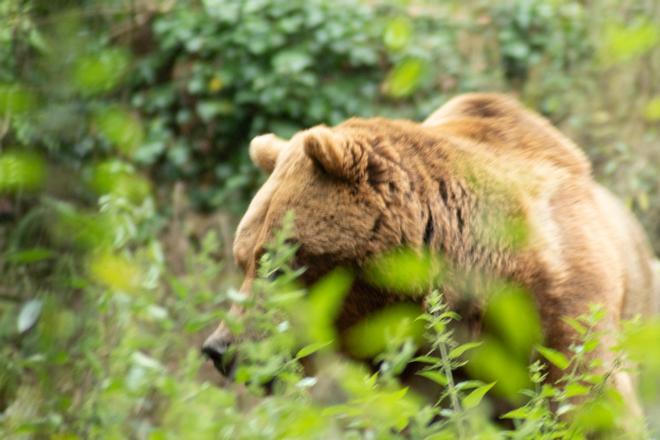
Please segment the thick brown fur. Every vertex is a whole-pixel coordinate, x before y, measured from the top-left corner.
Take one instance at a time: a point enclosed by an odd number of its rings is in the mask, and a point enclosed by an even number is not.
[[[310,283],[332,268],[342,264],[358,270],[373,255],[402,246],[419,249],[427,245],[449,261],[456,278],[449,277],[443,289],[450,305],[456,305],[465,294],[486,303],[489,283],[467,283],[460,274],[482,274],[487,279],[507,280],[523,286],[532,293],[539,311],[547,345],[565,352],[575,336],[561,318],[586,313],[590,304],[602,304],[607,312],[603,329],[617,331],[620,320],[652,309],[652,255],[640,225],[609,192],[594,182],[586,155],[547,121],[506,96],[494,94],[473,94],[456,97],[429,117],[423,124],[399,120],[353,118],[335,127],[318,126],[297,134],[289,141],[272,138],[269,145],[251,148],[254,161],[272,174],[254,198],[238,228],[234,248],[235,259],[246,272],[245,290],[249,289],[260,254],[288,210],[295,211],[295,240],[301,246],[295,263],[309,267],[304,279]],[[392,299],[387,293],[372,287],[358,278],[339,318],[340,331]],[[632,408],[635,404],[632,380],[622,372],[613,380]],[[606,348],[597,353],[607,362],[612,358]]]

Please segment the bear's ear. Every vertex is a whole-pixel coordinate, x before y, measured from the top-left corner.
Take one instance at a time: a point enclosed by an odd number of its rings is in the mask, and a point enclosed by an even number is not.
[[[357,182],[364,178],[366,174],[367,162],[367,153],[361,146],[342,135],[325,126],[317,126],[304,133],[303,142],[305,154],[315,162],[328,174],[350,182]]]
[[[249,148],[249,154],[252,161],[260,168],[267,173],[271,173],[275,166],[277,158],[281,150],[283,149],[287,142],[273,134],[266,134],[255,137],[251,142]]]

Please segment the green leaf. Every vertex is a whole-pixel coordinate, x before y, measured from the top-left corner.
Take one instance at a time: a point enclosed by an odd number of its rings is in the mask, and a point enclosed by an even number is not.
[[[647,20],[642,20],[630,25],[620,25],[616,24],[608,26],[604,35],[605,42],[602,49],[601,56],[606,66],[628,61],[642,55],[650,50],[657,44],[660,39],[660,31],[657,25]]]
[[[11,114],[18,114],[28,112],[37,106],[37,97],[33,91],[19,84],[12,84],[0,83],[0,115]]]
[[[643,111],[643,115],[646,120],[650,122],[660,121],[660,96],[657,96],[649,101],[645,106]]]
[[[587,328],[585,327],[576,320],[572,318],[568,317],[565,317],[561,319],[567,324],[573,328],[579,335],[583,335],[587,332]]]
[[[469,350],[473,349],[482,345],[481,341],[477,342],[471,342],[460,345],[452,350],[449,354],[449,358],[451,359],[455,359],[463,355],[463,354]]]
[[[27,249],[23,250],[13,253],[7,257],[7,262],[22,264],[27,264],[41,261],[52,258],[55,255],[54,252],[48,249],[44,248],[34,247],[36,248]]]
[[[405,97],[411,94],[416,90],[420,83],[425,70],[427,66],[424,60],[417,58],[407,58],[396,65],[389,74],[384,85],[384,90],[390,97],[399,98]]]
[[[557,392],[556,388],[551,385],[545,384],[544,384],[541,391],[540,396],[542,398],[552,397],[556,395],[558,393]]]
[[[584,353],[588,353],[592,351],[598,347],[600,343],[599,339],[595,338],[585,342],[583,346]]]
[[[521,407],[508,412],[501,416],[500,417],[500,418],[505,419],[528,419],[531,414],[531,412],[529,408],[525,407]]]
[[[0,154],[0,192],[33,191],[38,190],[42,185],[45,179],[46,173],[46,167],[43,159],[39,156],[28,152],[16,151],[8,151]]]
[[[424,371],[417,373],[417,374],[443,386],[445,386],[449,383],[445,375],[439,372],[435,371]]]
[[[300,359],[310,355],[331,344],[334,341],[330,340],[332,341],[318,342],[312,343],[300,349],[297,353],[295,357],[296,359]]]
[[[413,30],[411,22],[407,17],[396,17],[388,23],[384,33],[383,40],[387,48],[392,51],[398,51],[406,47],[410,42]]]
[[[288,50],[279,53],[272,59],[272,64],[275,71],[280,74],[292,74],[301,72],[308,67],[312,63],[312,59],[310,58],[309,54],[301,50]]]
[[[570,398],[570,397],[586,395],[590,392],[590,388],[584,385],[577,383],[569,383],[565,388],[565,396]]]
[[[538,346],[537,345],[536,349],[544,358],[557,367],[563,370],[567,368],[570,364],[569,358],[568,360],[565,355],[564,355],[558,351],[546,347]]]
[[[122,49],[116,48],[112,48],[78,58],[75,63],[73,75],[73,84],[79,91],[86,95],[92,95],[106,92],[114,88],[124,77],[129,67],[130,61],[130,57],[128,52]]]
[[[432,364],[436,364],[440,362],[441,360],[440,358],[432,356],[419,356],[412,359],[411,362],[416,362]]]
[[[490,383],[479,387],[474,390],[463,399],[462,403],[465,409],[470,409],[476,407],[481,401],[488,391],[494,386],[496,382],[492,382]]]

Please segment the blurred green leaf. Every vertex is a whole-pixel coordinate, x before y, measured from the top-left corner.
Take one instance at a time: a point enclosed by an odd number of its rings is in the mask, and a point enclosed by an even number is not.
[[[37,248],[26,249],[15,252],[10,254],[6,257],[6,261],[11,263],[24,264],[28,264],[37,262],[53,258],[55,255],[54,251],[50,249],[42,248],[37,247]]]
[[[643,115],[646,120],[650,122],[655,122],[660,121],[660,96],[652,99],[647,102],[643,110]]]
[[[304,332],[304,338],[308,338],[312,343],[325,344],[336,339],[334,323],[344,299],[353,281],[353,275],[345,269],[339,268],[329,273],[315,284],[311,289],[307,300],[294,309],[294,315],[300,318]]]
[[[405,48],[409,43],[412,37],[413,29],[411,21],[406,17],[397,17],[392,19],[388,22],[383,36],[383,40],[387,48],[392,51],[399,51]]]
[[[124,154],[130,157],[142,143],[144,138],[144,133],[141,121],[136,116],[125,109],[116,106],[104,109],[95,115],[94,122],[99,131],[111,144],[117,148]]]
[[[522,361],[528,359],[533,347],[541,342],[542,334],[540,319],[537,308],[531,295],[523,288],[514,284],[499,282],[493,284],[484,319],[485,324],[488,330],[499,337],[512,354]]]
[[[15,150],[0,153],[0,192],[34,191],[39,189],[42,185],[45,178],[46,170],[45,166],[41,157],[33,153],[25,152]]]
[[[643,19],[634,24],[630,25],[612,24],[607,27],[601,57],[606,65],[611,65],[625,62],[642,55],[648,51],[660,41],[660,30],[656,24]]]
[[[425,252],[418,252],[412,249],[400,249],[381,254],[369,261],[366,266],[364,272],[368,281],[372,284],[385,289],[412,296],[417,296],[425,293],[440,271],[440,261],[429,253]]]
[[[17,83],[0,83],[0,119],[6,115],[10,116],[27,112],[35,108],[37,104],[37,98],[34,92],[22,85]]]
[[[131,293],[136,291],[141,283],[142,274],[138,267],[127,259],[120,256],[107,253],[91,256],[89,263],[89,275],[96,281],[116,291]]]
[[[530,381],[527,370],[527,359],[521,360],[516,356],[512,356],[511,352],[500,342],[492,337],[486,337],[480,346],[470,352],[466,368],[472,377],[489,382],[495,382],[494,393],[504,397],[513,402],[519,401],[521,397],[521,391],[529,387]]]
[[[295,74],[301,72],[311,64],[312,60],[306,52],[298,50],[289,50],[278,53],[272,60],[274,70],[281,74]]]
[[[423,76],[427,67],[426,62],[419,58],[408,58],[398,63],[390,72],[382,86],[386,94],[394,98],[402,98],[408,96],[414,92],[420,84]]]
[[[412,304],[400,304],[390,306],[367,317],[346,331],[346,344],[349,352],[354,356],[360,358],[372,357],[385,350],[387,343],[396,333],[406,338],[410,338],[416,342],[421,343],[424,331],[424,323],[416,319],[421,312],[419,306]]]
[[[588,387],[578,383],[571,383],[567,384],[564,390],[566,397],[582,396],[588,394],[592,390]]]
[[[135,203],[139,203],[149,196],[151,191],[150,185],[148,181],[135,173],[134,168],[127,163],[116,160],[109,160],[96,164],[91,170],[89,182],[92,189],[99,195],[110,194],[115,194],[127,198]]]
[[[327,342],[319,342],[310,344],[300,349],[297,353],[295,357],[296,359],[300,359],[308,356],[320,350],[325,347],[329,346],[333,341],[329,341]]]
[[[73,76],[74,85],[81,93],[91,95],[107,92],[116,87],[126,74],[130,61],[130,57],[128,53],[120,48],[109,48],[96,53],[83,56],[76,60]]]

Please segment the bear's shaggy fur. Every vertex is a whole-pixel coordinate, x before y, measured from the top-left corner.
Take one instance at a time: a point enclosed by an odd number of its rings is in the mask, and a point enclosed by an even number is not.
[[[247,276],[243,289],[249,290],[260,254],[288,210],[295,211],[295,240],[300,246],[295,263],[306,266],[305,281],[310,283],[337,265],[358,269],[375,254],[403,246],[419,249],[427,246],[449,261],[454,275],[442,287],[449,306],[456,306],[464,294],[476,299],[477,314],[487,299],[490,280],[505,280],[524,286],[534,297],[542,322],[546,345],[565,352],[576,335],[561,318],[586,313],[590,304],[602,304],[607,312],[603,329],[618,330],[620,320],[652,310],[653,258],[640,225],[612,195],[593,181],[590,164],[583,152],[542,117],[525,109],[514,100],[498,94],[473,94],[456,97],[420,124],[401,120],[353,118],[335,127],[318,126],[299,133],[288,142],[271,135],[254,138],[249,152],[254,162],[271,175],[251,203],[237,230],[233,254]],[[395,298],[357,278],[338,320],[338,329],[343,330]],[[613,381],[631,405],[635,405],[631,378],[621,372]],[[465,281],[465,274],[479,274],[483,282]],[[596,354],[607,360],[611,359],[606,349]]]

